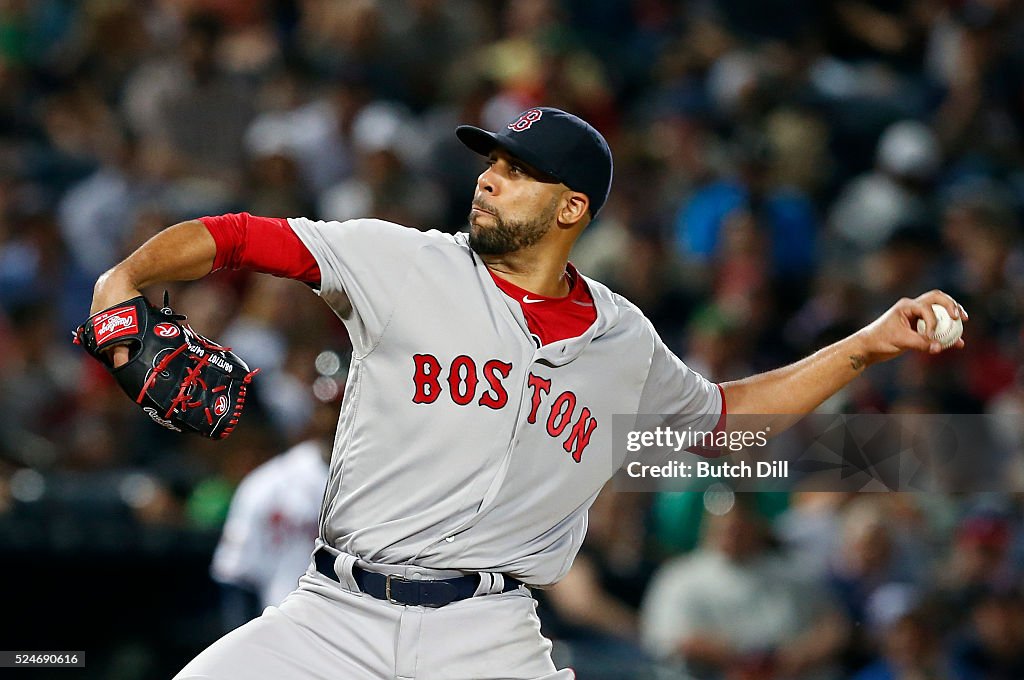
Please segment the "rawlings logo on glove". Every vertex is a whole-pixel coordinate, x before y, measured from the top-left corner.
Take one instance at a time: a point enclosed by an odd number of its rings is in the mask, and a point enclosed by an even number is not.
[[[171,310],[166,292],[163,309],[156,309],[142,295],[92,315],[75,333],[75,342],[107,367],[124,391],[159,425],[175,431],[190,431],[215,439],[225,439],[235,428],[243,411],[248,387],[259,369],[252,370],[227,347],[221,346],[196,332],[184,321],[186,317]],[[129,346],[129,361],[121,366],[113,369],[105,350],[120,343]]]
[[[96,344],[104,344],[111,340],[130,334],[138,333],[138,319],[135,307],[119,307],[119,308],[99,313],[91,320],[95,332]]]

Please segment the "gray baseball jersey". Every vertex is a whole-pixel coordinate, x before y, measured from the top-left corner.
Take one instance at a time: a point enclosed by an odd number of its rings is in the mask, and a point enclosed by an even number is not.
[[[315,258],[321,271],[320,295],[347,325],[354,349],[320,523],[320,541],[370,562],[509,574],[537,587],[552,584],[565,575],[585,536],[587,510],[616,467],[612,455],[612,415],[640,413],[720,414],[723,400],[717,386],[691,370],[667,349],[646,317],[633,305],[598,282],[586,279],[596,307],[597,321],[581,336],[540,346],[530,332],[519,303],[498,289],[482,260],[470,249],[467,235],[420,231],[373,219],[326,223],[299,218],[287,221]]]

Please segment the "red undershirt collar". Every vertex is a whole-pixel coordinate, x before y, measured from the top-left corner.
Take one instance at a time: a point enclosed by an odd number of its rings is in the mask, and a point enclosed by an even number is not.
[[[546,296],[530,292],[503,278],[488,268],[490,274],[495,283],[502,292],[519,303],[527,322],[529,330],[545,344],[579,336],[587,330],[596,319],[596,310],[593,299],[588,287],[571,263],[567,263],[566,274],[570,287],[569,295],[561,297]]]

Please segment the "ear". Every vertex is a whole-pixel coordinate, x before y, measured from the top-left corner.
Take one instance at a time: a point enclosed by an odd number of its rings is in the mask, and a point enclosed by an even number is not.
[[[589,198],[583,193],[571,191],[567,191],[564,196],[562,204],[558,216],[559,222],[573,227],[588,215],[589,203]]]

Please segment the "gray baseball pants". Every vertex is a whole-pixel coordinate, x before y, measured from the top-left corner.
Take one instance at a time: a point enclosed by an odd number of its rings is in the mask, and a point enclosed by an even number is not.
[[[571,670],[557,671],[550,657],[551,643],[541,635],[536,603],[525,588],[474,597],[437,608],[396,605],[360,592],[351,574],[352,557],[342,555],[336,563],[340,584],[323,576],[312,568],[300,579],[298,588],[277,607],[268,607],[262,615],[216,641],[176,675],[174,680],[570,680],[575,676]]]

